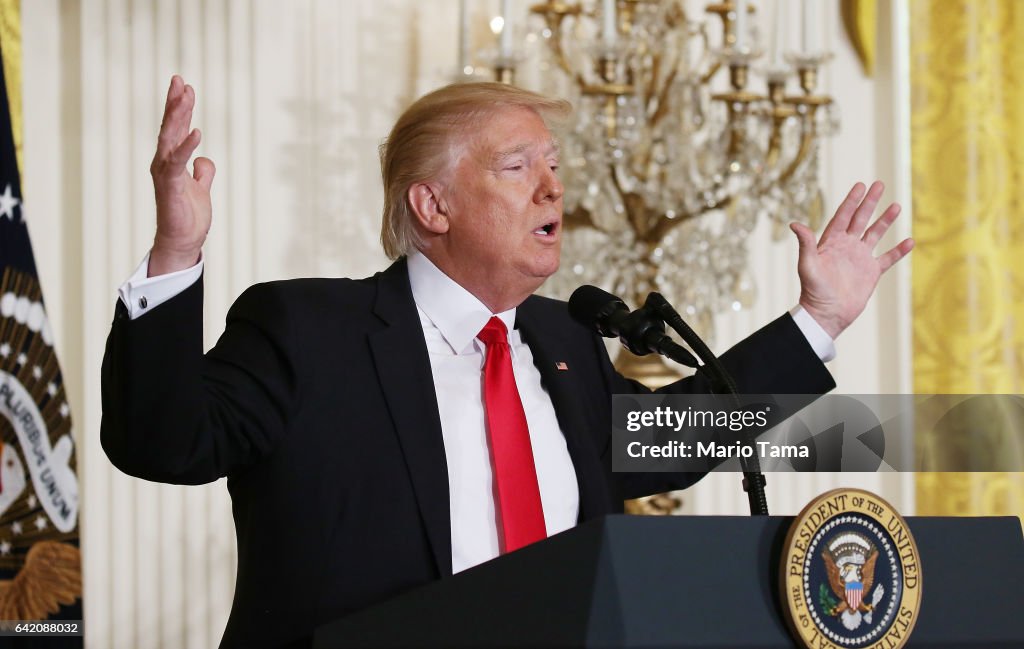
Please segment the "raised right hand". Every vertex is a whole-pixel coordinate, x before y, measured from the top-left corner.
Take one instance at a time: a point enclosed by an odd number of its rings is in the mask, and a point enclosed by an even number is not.
[[[157,213],[157,229],[149,262],[148,275],[153,276],[185,269],[196,264],[211,224],[212,214],[210,190],[215,173],[214,163],[206,157],[195,158],[192,175],[186,168],[187,163],[200,142],[201,134],[198,129],[189,130],[195,101],[195,90],[174,74],[169,88],[156,151],[150,170],[154,185]]]

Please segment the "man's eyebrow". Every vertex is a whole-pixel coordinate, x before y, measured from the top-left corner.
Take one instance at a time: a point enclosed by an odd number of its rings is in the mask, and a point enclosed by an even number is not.
[[[499,162],[515,155],[523,152],[530,147],[529,143],[522,143],[520,144],[505,150],[496,151],[492,157],[495,162]]]
[[[493,162],[500,162],[508,158],[525,151],[531,147],[531,143],[522,143],[508,149],[497,151],[492,157]],[[559,144],[555,139],[550,142],[545,155],[559,155],[560,151]]]

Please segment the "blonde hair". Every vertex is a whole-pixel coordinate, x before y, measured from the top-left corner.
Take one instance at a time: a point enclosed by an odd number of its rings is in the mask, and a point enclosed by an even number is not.
[[[518,107],[534,110],[550,127],[553,120],[564,119],[571,111],[571,104],[564,100],[551,98],[510,85],[492,82],[476,82],[449,85],[428,93],[412,104],[399,118],[387,138],[379,147],[384,196],[381,240],[385,253],[392,260],[405,256],[419,248],[420,238],[414,224],[414,217],[408,198],[408,190],[413,184],[443,178],[455,167],[462,140],[482,118],[505,108]]]

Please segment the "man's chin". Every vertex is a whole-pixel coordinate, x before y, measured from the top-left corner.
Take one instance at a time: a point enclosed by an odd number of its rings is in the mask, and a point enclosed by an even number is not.
[[[546,264],[538,269],[537,277],[539,278],[541,284],[556,273],[560,267],[560,256],[551,263]]]

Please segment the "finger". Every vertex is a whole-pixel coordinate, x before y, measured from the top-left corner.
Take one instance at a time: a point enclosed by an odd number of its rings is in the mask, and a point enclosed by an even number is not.
[[[172,124],[173,129],[170,133],[171,138],[177,145],[189,135],[191,130],[191,121],[195,104],[195,92],[191,85],[185,85],[180,98],[180,103],[175,112],[175,120]]]
[[[915,242],[911,237],[903,241],[880,257],[878,259],[882,273],[886,272],[892,266],[909,253],[914,248]]]
[[[179,75],[174,75],[169,86],[161,123],[161,133],[163,133],[174,116],[174,110],[180,103],[184,93],[185,85],[182,79]]]
[[[835,214],[826,227],[821,238],[824,241],[833,234],[839,232],[845,232],[849,224],[851,218],[862,198],[865,191],[865,187],[863,183],[857,182],[852,188],[838,208]]]
[[[216,171],[215,165],[209,158],[203,157],[199,157],[194,162],[193,177],[206,191],[210,190]]]
[[[183,96],[172,106],[171,110],[165,118],[165,122],[162,126],[158,136],[157,151],[157,158],[164,159],[170,157],[171,153],[180,145],[189,133],[191,118],[191,110],[187,108],[185,100]]]
[[[810,228],[801,223],[794,222],[790,224],[790,228],[796,236],[799,244],[799,253],[801,260],[807,255],[813,258],[817,256],[817,244],[814,233]]]
[[[169,172],[178,174],[188,161],[201,141],[201,133],[198,129],[194,129],[176,149],[171,154],[169,158]]]
[[[860,204],[855,212],[847,229],[848,233],[857,237],[861,237],[884,191],[884,184],[880,181],[875,181],[869,189],[865,198]]]
[[[158,156],[167,156],[174,149],[180,145],[189,132],[191,120],[195,99],[194,91],[190,86],[186,86],[174,100],[165,114],[158,138]]]
[[[184,87],[184,83],[182,77],[176,74],[172,76],[167,95],[164,112],[166,115],[170,107],[174,101],[181,93]]]
[[[901,212],[901,206],[897,203],[892,203],[882,214],[867,230],[862,239],[869,247],[873,248],[884,235]]]

